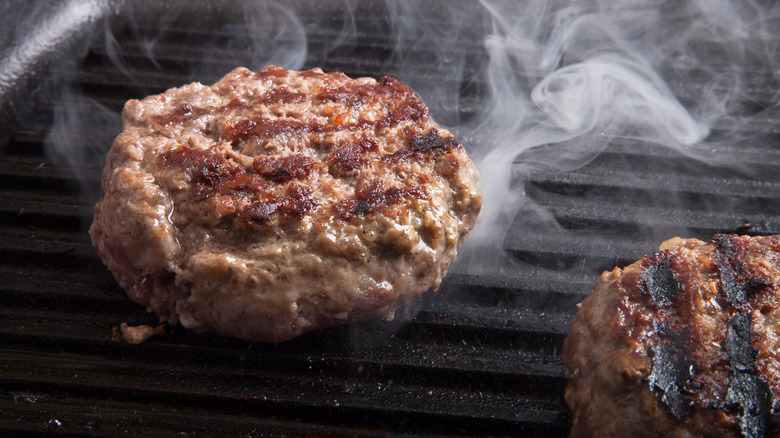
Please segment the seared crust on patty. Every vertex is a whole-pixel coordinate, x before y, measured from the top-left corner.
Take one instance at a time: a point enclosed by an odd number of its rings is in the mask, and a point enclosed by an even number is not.
[[[95,207],[95,218],[90,232],[95,247],[128,295],[165,320],[199,331],[212,331],[253,341],[283,341],[311,330],[358,319],[373,318],[391,319],[397,307],[428,290],[436,290],[468,231],[472,228],[481,207],[476,170],[461,145],[444,129],[435,127],[418,95],[395,79],[352,79],[340,73],[324,73],[319,69],[297,72],[270,66],[256,73],[239,67],[210,87],[195,83],[125,104],[122,129],[107,157],[103,178],[104,197]]]
[[[675,238],[663,243],[661,250],[625,268],[603,273],[592,293],[582,303],[565,342],[562,356],[569,384],[564,395],[573,412],[572,437],[753,437],[778,436],[773,414],[780,394],[780,358],[777,345],[780,332],[780,236],[757,237],[718,235],[708,242]]]

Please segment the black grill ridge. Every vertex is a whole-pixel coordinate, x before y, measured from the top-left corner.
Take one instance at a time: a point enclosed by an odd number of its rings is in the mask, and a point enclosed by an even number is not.
[[[98,259],[87,235],[102,163],[84,162],[73,168],[46,158],[43,142],[51,127],[56,103],[45,98],[31,101],[31,118],[15,127],[0,156],[0,432],[7,435],[136,436],[324,435],[329,436],[475,436],[516,435],[564,437],[571,419],[562,397],[566,385],[559,350],[579,303],[602,270],[630,263],[656,248],[660,240],[677,234],[705,239],[717,232],[780,233],[780,191],[777,130],[771,121],[756,120],[749,128],[770,134],[766,143],[735,147],[722,153],[747,166],[760,167],[755,175],[708,166],[661,148],[635,148],[629,141],[612,143],[591,165],[569,172],[542,171],[521,182],[531,198],[556,218],[561,228],[539,227],[519,215],[504,241],[507,252],[521,263],[511,272],[449,275],[438,292],[426,296],[415,319],[390,323],[360,323],[313,333],[283,344],[256,344],[168,327],[165,334],[139,346],[122,343],[115,334],[119,324],[156,324],[158,320],[130,301]],[[122,39],[141,33],[162,34],[155,66],[137,45],[124,44],[122,54],[133,75],[132,81],[112,65],[105,47],[94,42],[79,68],[66,74],[65,83],[112,111],[119,112],[125,100],[189,82],[188,72],[203,59],[200,44],[226,44],[230,37],[219,29],[193,28],[184,23],[161,30],[154,22],[127,22],[117,18],[116,37]],[[327,48],[342,23],[308,15],[311,48],[305,66],[344,71],[351,76],[375,76],[392,66],[392,42],[382,36],[388,20],[369,6],[356,12],[358,46],[341,49]],[[458,120],[471,119],[481,84],[464,84]],[[73,141],[99,153],[112,133],[96,129]],[[216,71],[232,69],[235,56],[226,52],[209,61]],[[669,82],[682,100],[700,92],[685,82]],[[479,44],[463,48],[474,60],[484,56]],[[653,201],[670,196],[683,200],[675,205],[659,205]],[[773,93],[757,71],[750,82]],[[65,94],[63,100],[82,104],[82,95]]]

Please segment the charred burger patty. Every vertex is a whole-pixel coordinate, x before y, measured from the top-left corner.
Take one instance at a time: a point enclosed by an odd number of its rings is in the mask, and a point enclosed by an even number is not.
[[[780,391],[780,353],[778,349],[780,330],[780,236],[755,237],[718,235],[708,242],[675,238],[664,243],[659,251],[625,268],[603,273],[591,294],[582,302],[565,343],[562,357],[569,382],[565,397],[573,412],[572,437],[776,437],[777,430],[773,415]]]
[[[166,320],[199,331],[212,331],[253,341],[284,341],[311,330],[365,318],[391,319],[399,306],[426,291],[437,289],[467,232],[472,228],[481,207],[476,171],[463,148],[449,132],[432,124],[426,106],[413,91],[392,77],[352,79],[340,73],[325,73],[318,69],[300,72],[270,66],[256,73],[239,67],[210,87],[195,83],[125,104],[122,130],[108,154],[102,180],[104,196],[95,208],[95,218],[89,234],[100,255],[131,298]]]

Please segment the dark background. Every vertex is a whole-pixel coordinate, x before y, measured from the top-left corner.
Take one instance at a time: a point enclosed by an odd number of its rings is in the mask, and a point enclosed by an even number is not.
[[[289,32],[261,11],[249,25],[243,7],[233,2],[68,2],[11,0],[0,6],[0,323],[0,433],[5,435],[128,436],[484,436],[511,435],[566,436],[571,419],[562,397],[566,384],[559,350],[579,303],[602,271],[629,264],[675,235],[707,239],[716,233],[774,234],[780,230],[780,139],[777,126],[777,69],[764,62],[744,66],[740,92],[728,101],[731,118],[713,124],[709,139],[718,159],[704,160],[630,136],[607,138],[592,157],[566,169],[533,164],[538,157],[556,155],[555,145],[542,145],[529,155],[509,156],[513,175],[510,189],[525,196],[497,236],[501,265],[462,264],[454,268],[438,292],[427,295],[396,322],[367,322],[311,333],[284,344],[258,344],[170,327],[143,345],[127,345],[116,336],[120,323],[157,325],[157,319],[127,298],[96,255],[87,234],[98,191],[103,157],[118,130],[122,103],[195,80],[209,84],[234,67],[271,60]],[[343,71],[352,76],[396,75],[420,92],[435,118],[462,136],[465,147],[478,158],[485,155],[476,126],[491,95],[484,68],[490,56],[481,38],[491,21],[486,12],[473,15],[474,25],[460,28],[452,56],[460,61],[458,74],[445,78],[436,68],[443,60],[427,52],[432,41],[449,39],[437,3],[423,4],[414,25],[405,29],[384,2],[346,2],[337,7],[308,2],[276,2],[269,13],[287,8],[297,14],[307,49],[299,67]],[[713,82],[697,80],[696,64],[685,68],[661,64],[661,75],[691,113]],[[454,90],[455,99],[440,98],[439,89]],[[532,87],[541,77],[524,77]]]

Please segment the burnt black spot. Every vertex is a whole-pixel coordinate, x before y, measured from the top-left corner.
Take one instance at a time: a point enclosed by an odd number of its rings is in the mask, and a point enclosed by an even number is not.
[[[664,305],[672,303],[680,289],[680,285],[670,267],[668,260],[662,260],[657,264],[646,267],[642,272],[641,277],[646,289],[650,294],[655,302],[660,305]]]
[[[751,373],[757,359],[758,351],[750,345],[752,325],[750,314],[739,314],[730,320],[725,343],[732,372],[729,379],[729,384],[724,402],[724,407],[731,412],[736,414],[739,418],[741,435],[746,438],[754,438],[765,437],[772,411],[772,394],[767,383]]]
[[[681,354],[687,353],[690,349],[691,330],[689,326],[678,327],[674,327],[667,323],[660,323],[654,322],[654,330],[660,338],[664,340],[668,348],[673,348]]]
[[[753,274],[745,264],[745,248],[741,241],[734,236],[720,235],[712,239],[716,250],[714,261],[718,268],[722,291],[731,304],[738,305],[746,303],[750,298],[771,286],[771,282]]]
[[[661,400],[676,418],[681,419],[690,413],[694,402],[692,397],[685,392],[685,387],[694,373],[694,361],[688,358],[690,343],[690,329],[686,327],[673,327],[666,323],[654,324],[656,333],[663,342],[660,346],[651,349],[650,355],[652,360],[652,367],[649,382],[652,389],[663,391]]]
[[[438,131],[434,128],[429,131],[429,133],[422,137],[410,140],[410,149],[413,151],[418,151],[422,152],[434,149],[439,149],[447,147],[458,147],[459,143],[452,136],[444,137],[439,136]]]
[[[765,436],[775,437],[780,435],[780,414],[774,412],[771,412],[768,420],[767,429]]]
[[[739,314],[730,320],[725,343],[731,366],[735,369],[741,371],[746,371],[750,369],[754,366],[758,352],[755,348],[750,345],[751,335],[751,319],[749,314]]]
[[[743,283],[743,288],[745,291],[748,298],[763,291],[771,287],[773,283],[762,278],[756,277],[752,277]]]
[[[354,209],[354,212],[360,214],[364,214],[372,210],[372,206],[369,202],[361,201],[362,202],[358,202]]]
[[[719,266],[719,272],[722,289],[728,301],[734,304],[744,303],[747,299],[747,292],[743,286],[743,282],[738,282],[736,278],[736,274],[734,270],[729,264],[721,263]]]
[[[657,388],[663,392],[661,400],[669,409],[672,414],[678,419],[684,418],[690,411],[694,401],[684,390],[686,384],[693,375],[694,363],[681,354],[676,348],[666,345],[662,345],[652,349],[652,368],[649,380],[651,388]]]
[[[744,304],[752,297],[770,287],[771,283],[764,279],[757,277],[753,277],[746,280],[740,280],[738,274],[732,266],[725,261],[719,260],[715,262],[718,266],[722,289],[728,301],[733,304]]]
[[[434,127],[427,134],[421,137],[417,136],[419,134],[409,134],[408,147],[383,158],[390,162],[398,162],[409,159],[419,160],[429,158],[439,159],[438,157],[445,153],[461,146],[454,137],[448,136],[442,137]]]
[[[746,438],[765,438],[772,406],[771,394],[768,385],[757,377],[743,372],[736,372],[730,377],[725,403],[727,409],[737,412],[740,420],[740,428],[742,436]]]

